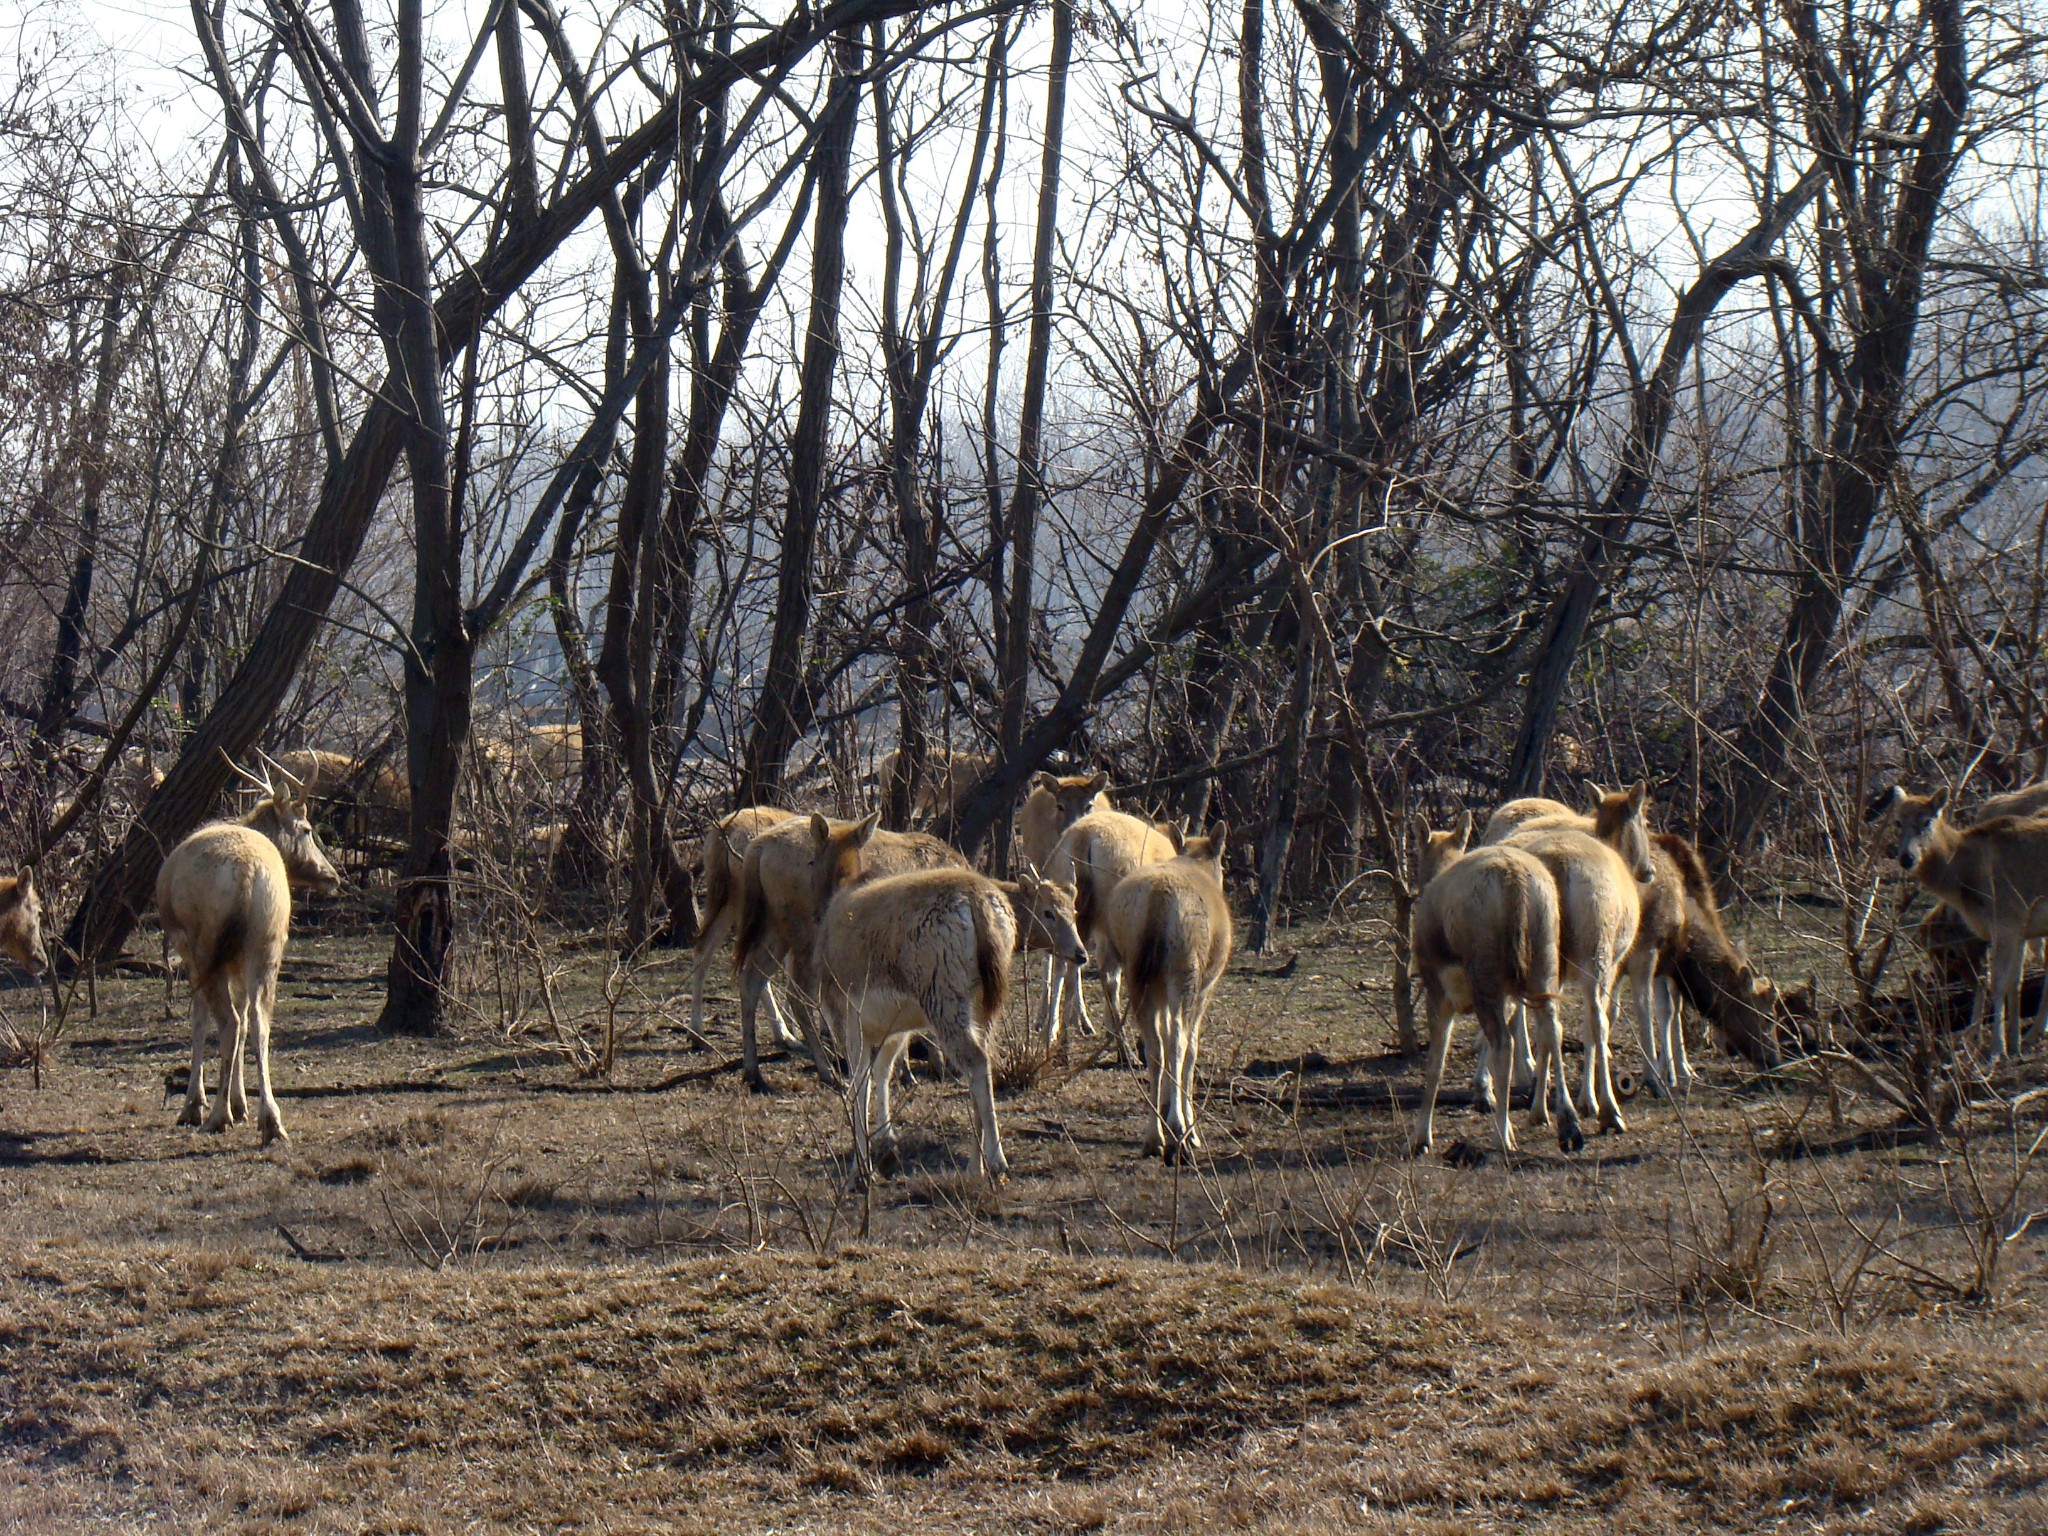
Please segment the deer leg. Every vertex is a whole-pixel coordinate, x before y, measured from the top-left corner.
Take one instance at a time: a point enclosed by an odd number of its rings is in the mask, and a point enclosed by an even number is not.
[[[1686,1088],[1696,1081],[1696,1075],[1690,1065],[1686,1050],[1682,1010],[1675,987],[1669,977],[1657,976],[1654,981],[1653,1000],[1661,1011],[1665,1036],[1668,1041],[1668,1055],[1672,1065],[1672,1082],[1675,1087]]]
[[[760,1073],[756,1031],[757,1016],[761,993],[766,987],[766,974],[756,954],[743,966],[740,978],[743,1080],[750,1091],[760,1095],[771,1091]]]
[[[1161,1070],[1159,1075],[1163,1099],[1161,1117],[1164,1123],[1163,1154],[1168,1163],[1177,1162],[1185,1155],[1190,1126],[1184,1087],[1187,1052],[1187,1021],[1183,1009],[1169,1001],[1161,1010]]]
[[[842,1041],[848,1061],[847,1106],[851,1124],[855,1177],[863,1186],[873,1181],[874,1165],[869,1136],[869,1096],[873,1065],[872,1054],[864,1038],[862,1010],[848,1001],[841,1023]]]
[[[249,1011],[252,1041],[256,1062],[258,1090],[258,1119],[261,1143],[267,1146],[272,1140],[289,1141],[277,1103],[273,1094],[269,1058],[270,1032],[275,1003],[278,955],[263,969],[262,975],[250,979]]]
[[[1504,1155],[1517,1150],[1509,1109],[1513,1064],[1511,1025],[1503,1000],[1496,996],[1475,997],[1475,1009],[1481,1028],[1489,1043],[1487,1055],[1493,1070],[1495,1097],[1494,1121],[1497,1144]]]
[[[2048,973],[2044,973],[2041,999],[2033,1021],[2024,1034],[2022,1041],[2022,1048],[2030,1052],[2039,1045],[2048,1029]],[[2023,992],[2025,966],[2023,962],[2015,987],[2016,992]],[[2029,944],[2022,953],[2031,952],[2034,946]],[[2023,994],[2015,1004],[2023,1003]]]
[[[1202,1142],[1195,1124],[1197,1076],[1201,1037],[1209,994],[1205,991],[1196,998],[1191,1013],[1183,1015],[1183,1046],[1181,1060],[1180,1096],[1185,1127],[1184,1146],[1189,1149],[1201,1149]]]
[[[1997,932],[1993,937],[1989,958],[1989,981],[1991,992],[1989,1014],[1991,1049],[1987,1064],[2018,1050],[2018,988],[2023,969],[2024,939]]]
[[[698,1040],[703,1039],[706,992],[708,973],[714,957],[725,945],[733,925],[730,902],[722,906],[699,935],[693,958],[692,987],[691,1036]]]
[[[1450,1014],[1446,1000],[1432,985],[1427,992],[1427,1007],[1429,1042],[1423,1093],[1410,1143],[1411,1154],[1419,1156],[1428,1153],[1433,1143],[1433,1113],[1454,1028],[1454,1020]]]
[[[191,1059],[184,1104],[174,1124],[198,1126],[205,1119],[208,1108],[204,1085],[206,1032],[209,1017],[203,988],[195,983],[190,987]],[[226,1026],[224,1022],[218,1026],[225,1032]]]
[[[246,1086],[247,1064],[247,1048],[252,1030],[252,1015],[256,999],[241,975],[237,973],[230,976],[225,984],[238,1021],[239,1042],[231,1065],[226,1075],[229,1123],[239,1125],[248,1119],[248,1099]]]
[[[224,1133],[230,1122],[231,1082],[242,1056],[244,1020],[236,1010],[225,973],[217,973],[207,978],[207,1008],[214,1015],[219,1038],[220,1090],[201,1125],[202,1131],[214,1134]]]
[[[914,1036],[905,1030],[889,1037],[876,1054],[871,1073],[873,1089],[878,1099],[879,1116],[871,1136],[871,1147],[882,1156],[893,1159],[898,1147],[898,1134],[893,1122],[892,1097],[893,1087]]]
[[[1583,1131],[1569,1092],[1564,1091],[1565,1077],[1562,1066],[1562,1028],[1556,1000],[1553,996],[1536,1006],[1531,1032],[1536,1039],[1539,1062],[1532,1097],[1531,1127],[1541,1124],[1535,1117],[1534,1105],[1548,1101],[1552,1077],[1552,1066],[1556,1065],[1558,1138],[1561,1149],[1569,1153],[1580,1151],[1584,1144]]]
[[[1627,968],[1638,1025],[1639,1043],[1649,1087],[1654,1097],[1670,1097],[1671,1070],[1656,1005],[1656,979],[1654,973],[1654,955],[1632,956]]]
[[[1149,1080],[1150,1130],[1141,1151],[1144,1156],[1165,1155],[1168,1149],[1168,1128],[1164,1117],[1168,1090],[1165,1065],[1167,1054],[1166,1030],[1170,1027],[1155,998],[1143,998],[1134,1010],[1134,1020]]]
[[[1589,1022],[1591,1036],[1588,1049],[1597,1055],[1596,1070],[1593,1074],[1595,1091],[1598,1095],[1599,1119],[1604,1129],[1619,1133],[1627,1130],[1612,1083],[1611,1062],[1611,1023],[1614,1003],[1617,992],[1618,968],[1610,964],[1604,970],[1604,983],[1595,990],[1596,999]]]
[[[980,1133],[980,1163],[983,1174],[993,1184],[1007,1179],[1010,1170],[1001,1144],[992,1084],[991,1063],[984,1036],[975,1028],[971,1005],[964,998],[953,1007],[948,1027],[940,1029],[942,1052],[968,1077]]]

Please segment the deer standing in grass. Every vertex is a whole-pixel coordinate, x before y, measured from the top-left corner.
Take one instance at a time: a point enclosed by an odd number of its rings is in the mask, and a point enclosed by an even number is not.
[[[1087,814],[1114,810],[1106,791],[1108,774],[1058,776],[1042,770],[1032,780],[1032,788],[1017,816],[1017,839],[1021,867],[1041,871],[1051,868],[1054,850],[1069,828]],[[1057,954],[1048,954],[1043,1001],[1047,1019],[1051,1019],[1063,962]],[[1052,1025],[1044,1025],[1041,1038],[1047,1038]]]
[[[1988,1063],[2033,1047],[2048,1028],[2048,987],[2034,1023],[2021,1034],[2022,1015],[2018,996],[2028,940],[2048,936],[2048,816],[1996,817],[1961,829],[1945,819],[1946,788],[1927,796],[1912,796],[1896,785],[1884,804],[1898,814],[1897,860],[1928,892],[1951,907],[1990,949],[1988,991],[1975,1014],[1984,1021],[1984,1056]]]
[[[949,845],[927,834],[878,831],[879,812],[858,821],[835,821],[820,815],[788,821],[758,833],[748,845],[741,868],[739,913],[735,943],[735,966],[740,978],[744,1079],[752,1092],[769,1092],[759,1070],[755,1019],[773,967],[780,966],[795,990],[799,1025],[822,1082],[831,1082],[836,1076],[809,1005],[817,992],[814,963],[818,926],[834,894],[855,881],[930,869],[965,866],[966,860]]]
[[[156,902],[168,949],[175,949],[186,967],[191,993],[192,1056],[185,1103],[176,1122],[217,1134],[248,1115],[243,1062],[245,1040],[252,1042],[257,1061],[260,1140],[287,1139],[270,1082],[269,1039],[278,975],[288,937],[292,885],[330,895],[340,883],[309,822],[303,786],[281,770],[282,788],[244,773],[263,793],[257,805],[237,821],[211,823],[190,834],[166,857],[157,881]],[[204,1086],[204,1047],[209,1017],[219,1036],[219,1093],[209,1111]]]
[[[1201,1144],[1194,1127],[1196,1075],[1202,1026],[1210,998],[1229,961],[1234,929],[1221,875],[1228,828],[1219,822],[1206,837],[1188,839],[1177,856],[1141,867],[1119,882],[1109,896],[1103,921],[1127,994],[1127,1007],[1137,1027],[1151,1081],[1151,1126],[1143,1151],[1175,1161]]]
[[[1665,1023],[1676,1026],[1677,1008],[1668,983],[1660,985],[1656,975],[1661,943],[1669,937],[1682,916],[1682,895],[1675,882],[1675,871],[1667,869],[1662,884],[1644,814],[1648,791],[1647,781],[1640,781],[1627,791],[1610,791],[1594,786],[1594,810],[1584,814],[1554,800],[1534,796],[1508,802],[1492,814],[1481,837],[1481,846],[1503,843],[1526,833],[1568,829],[1593,838],[1614,849],[1640,884],[1637,939],[1626,960],[1637,1001],[1640,1032],[1653,1077],[1656,1073],[1654,1050]],[[1535,1072],[1526,1021],[1518,1009],[1511,1032],[1516,1081],[1529,1079]],[[1490,1065],[1482,1048],[1474,1090],[1482,1107],[1491,1105]]]
[[[1562,921],[1558,886],[1549,868],[1530,851],[1511,844],[1484,846],[1466,853],[1473,821],[1468,811],[1454,831],[1435,833],[1418,817],[1416,875],[1423,888],[1411,911],[1411,951],[1424,985],[1429,1045],[1423,1093],[1410,1148],[1418,1156],[1432,1148],[1434,1108],[1457,1017],[1468,1012],[1477,1015],[1494,1081],[1492,1101],[1497,1143],[1504,1153],[1516,1147],[1510,1116],[1509,1008],[1520,1004],[1532,1018],[1531,1032],[1542,1054],[1535,1077],[1539,1086],[1548,1080],[1551,1060],[1561,1055],[1562,1039],[1557,1007]],[[1567,1151],[1579,1151],[1584,1139],[1569,1095],[1560,1091],[1557,1111],[1559,1144]],[[1531,1125],[1543,1123],[1532,1111]]]
[[[797,813],[772,807],[758,806],[739,809],[719,820],[704,836],[699,860],[703,883],[693,967],[691,1033],[701,1040],[707,975],[714,957],[733,937],[739,914],[740,879],[748,846],[758,834],[797,819]],[[778,1045],[795,1044],[771,982],[763,984]]]
[[[1079,818],[1061,835],[1043,871],[1050,878],[1073,885],[1077,891],[1077,910],[1083,938],[1101,966],[1109,1024],[1122,1050],[1122,1018],[1120,965],[1107,931],[1107,901],[1118,884],[1140,868],[1173,858],[1179,851],[1174,837],[1142,818],[1111,810],[1095,810]],[[1049,998],[1045,1040],[1048,1048],[1056,1044],[1071,1013],[1090,1034],[1095,1033],[1081,988],[1081,967],[1070,963],[1058,966]]]
[[[1026,871],[1018,882],[996,882],[970,869],[940,868],[860,881],[835,895],[820,925],[817,958],[821,1008],[836,1029],[848,1066],[848,1096],[857,1171],[864,1180],[871,1176],[875,1154],[892,1152],[896,1143],[890,1085],[914,1035],[932,1034],[949,1064],[968,1079],[978,1121],[980,1171],[993,1181],[1009,1172],[997,1124],[991,1069],[991,1039],[1006,998],[1013,952],[1039,948],[1082,963],[1087,956],[1075,923],[1073,889]],[[879,1124],[870,1138],[870,1092],[879,1098]]]

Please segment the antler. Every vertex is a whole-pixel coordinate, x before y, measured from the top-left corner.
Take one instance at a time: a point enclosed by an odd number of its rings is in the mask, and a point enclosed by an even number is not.
[[[219,751],[224,763],[235,773],[259,789],[268,797],[274,797],[276,792],[274,786],[267,777],[259,778],[236,763],[223,747]]]
[[[293,798],[304,798],[305,786],[300,780],[275,759],[259,748],[258,755],[289,787]]]

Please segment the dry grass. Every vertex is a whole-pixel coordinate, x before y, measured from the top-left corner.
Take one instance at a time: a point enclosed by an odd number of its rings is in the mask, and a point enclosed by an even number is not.
[[[1287,975],[1231,974],[1205,1032],[1204,1158],[1177,1170],[1137,1157],[1145,1107],[1135,1074],[1018,1061],[1000,1110],[1015,1177],[994,1191],[972,1173],[973,1120],[963,1085],[928,1067],[898,1098],[903,1168],[865,1197],[848,1179],[845,1113],[797,1061],[769,1064],[778,1097],[757,1101],[687,1050],[674,1022],[687,971],[660,963],[635,972],[616,1079],[667,1091],[602,1093],[544,1045],[479,1023],[449,1041],[381,1041],[367,1028],[381,974],[376,936],[302,935],[291,955],[276,1052],[291,1145],[173,1130],[161,1082],[184,1048],[150,980],[109,979],[99,1020],[78,1021],[43,1093],[0,1076],[0,1531],[99,1532],[202,1516],[244,1531],[821,1530],[1951,1531],[2048,1528],[2041,1303],[2048,1295],[2048,1222],[2001,1243],[1990,1217],[2048,1206],[2044,1169],[2006,1177],[2048,1104],[1942,1144],[1898,1132],[1888,1110],[1812,1083],[1752,1079],[1720,1060],[1687,1104],[1630,1103],[1631,1130],[1567,1159],[1538,1134],[1504,1164],[1476,1117],[1444,1113],[1445,1158],[1409,1162],[1389,1096],[1414,1085],[1414,1065],[1385,1057],[1381,955],[1336,929],[1289,935],[1301,958]],[[572,1023],[611,1007],[602,955],[563,961],[555,1003]],[[1999,1250],[1996,1285],[1981,1285],[1986,1233]]]

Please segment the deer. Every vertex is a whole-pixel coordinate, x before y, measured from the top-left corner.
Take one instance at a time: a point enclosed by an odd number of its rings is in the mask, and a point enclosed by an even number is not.
[[[1187,839],[1176,857],[1146,865],[1121,880],[1109,895],[1102,922],[1127,991],[1127,1008],[1136,1024],[1151,1078],[1151,1126],[1142,1152],[1175,1162],[1202,1145],[1195,1129],[1195,1083],[1202,1027],[1211,996],[1227,965],[1233,944],[1232,918],[1223,884],[1223,862],[1229,826],[1218,822],[1205,837]]]
[[[24,864],[13,877],[0,879],[0,950],[12,958],[31,978],[40,979],[48,972],[49,962],[40,927],[40,902],[32,867]]]
[[[1422,888],[1411,911],[1411,953],[1424,985],[1429,1043],[1423,1092],[1409,1146],[1413,1155],[1425,1155],[1433,1146],[1433,1115],[1457,1017],[1468,1012],[1477,1016],[1494,1080],[1491,1102],[1497,1144],[1504,1154],[1517,1150],[1509,1112],[1509,1008],[1518,1004],[1533,1018],[1532,1032],[1543,1053],[1536,1079],[1540,1093],[1563,1046],[1558,1011],[1562,918],[1558,886],[1549,868],[1530,851],[1510,843],[1469,848],[1473,819],[1467,810],[1454,830],[1435,833],[1419,815],[1413,824],[1416,876]],[[1561,1072],[1557,1120],[1559,1144],[1567,1153],[1579,1151],[1585,1142],[1571,1097],[1562,1091]]]
[[[1665,985],[1660,1014],[1656,971],[1660,939],[1667,937],[1679,919],[1682,900],[1668,869],[1662,887],[1644,814],[1648,791],[1647,781],[1639,781],[1627,791],[1608,791],[1595,784],[1593,810],[1582,814],[1555,800],[1533,796],[1508,802],[1490,816],[1480,840],[1482,846],[1503,842],[1523,832],[1564,828],[1589,835],[1615,849],[1641,886],[1642,907],[1638,923],[1639,943],[1628,956],[1646,1059],[1654,1062],[1649,1045],[1657,1036],[1656,1019],[1675,1019],[1677,1007]],[[1535,1069],[1525,1020],[1518,1011],[1511,1032],[1515,1082],[1532,1077]],[[1482,1109],[1491,1102],[1491,1068],[1483,1045],[1476,1071],[1475,1094]]]
[[[704,835],[698,863],[702,884],[692,978],[691,1035],[702,1039],[707,974],[715,956],[732,938],[739,914],[740,877],[747,848],[758,834],[796,819],[796,813],[775,807],[753,806],[733,811],[713,825]],[[763,984],[778,1045],[795,1044],[772,984]]]
[[[240,819],[203,825],[178,844],[161,865],[156,887],[156,903],[167,946],[178,953],[190,979],[192,1055],[184,1105],[175,1123],[217,1134],[248,1116],[243,1061],[245,1039],[252,1043],[257,1063],[260,1141],[288,1140],[272,1089],[268,1049],[278,974],[288,937],[292,887],[332,895],[340,882],[309,821],[304,786],[279,768],[280,785],[267,775],[260,779],[229,763],[262,792],[260,801]],[[204,1087],[204,1050],[209,1017],[219,1036],[219,1093],[209,1110]]]
[[[1656,833],[1651,838],[1661,866],[1667,860],[1678,881],[1682,897],[1682,920],[1659,954],[1659,980],[1671,988],[1670,1045],[1675,1061],[1674,1077],[1681,1083],[1691,1077],[1676,1007],[1681,1000],[1708,1021],[1726,1049],[1768,1070],[1781,1065],[1780,1035],[1798,1032],[1798,1015],[1812,1006],[1804,988],[1787,993],[1757,971],[1744,947],[1727,935],[1707,869],[1693,845],[1678,834]]]
[[[817,948],[820,1007],[837,1033],[848,1067],[848,1094],[857,1176],[871,1179],[877,1154],[892,1155],[896,1145],[890,1087],[910,1042],[918,1033],[934,1036],[946,1061],[969,1081],[979,1127],[979,1171],[993,1183],[1008,1175],[995,1109],[991,1072],[991,1037],[1006,999],[1013,953],[1038,948],[1084,963],[1087,954],[1076,926],[1073,888],[1024,870],[1016,882],[998,882],[966,868],[937,868],[858,881],[835,894],[820,924]],[[870,1096],[879,1098],[879,1124],[869,1136]]]
[[[1989,980],[1974,1016],[1983,1022],[1985,1063],[2033,1048],[2048,1027],[2048,987],[2035,1020],[2022,1036],[2018,997],[2027,942],[2048,935],[2048,816],[2001,816],[1960,828],[1946,819],[1947,789],[1938,787],[1930,796],[1911,795],[1895,784],[1874,810],[1897,814],[1897,862],[1929,893],[1956,910],[1973,934],[1990,946]]]
[[[1627,1130],[1612,1083],[1611,1044],[1613,1010],[1619,976],[1634,947],[1642,912],[1641,884],[1617,850],[1607,842],[1574,828],[1531,824],[1501,843],[1533,854],[1549,871],[1557,887],[1560,917],[1560,969],[1579,989],[1585,1008],[1585,1063],[1580,1101],[1583,1112],[1596,1116],[1603,1129],[1619,1133]],[[1531,1122],[1540,1124],[1547,1113],[1546,1079],[1549,1059],[1562,1066],[1561,1055],[1537,1058]]]
[[[821,1082],[831,1083],[836,1075],[806,1001],[816,995],[813,960],[819,923],[834,894],[857,880],[967,864],[960,852],[929,834],[879,831],[879,811],[857,821],[835,821],[818,814],[790,820],[757,833],[748,844],[741,866],[739,905],[735,939],[735,967],[740,979],[744,1082],[752,1093],[770,1092],[759,1071],[756,1024],[759,1005],[773,967],[779,965],[798,993],[798,1021]]]
[[[1076,886],[1077,912],[1084,940],[1103,968],[1103,986],[1111,1027],[1121,1049],[1122,1027],[1119,964],[1106,927],[1108,898],[1119,883],[1138,869],[1176,857],[1179,849],[1174,835],[1137,816],[1111,810],[1084,814],[1061,835],[1044,869],[1048,877]],[[1088,1033],[1096,1033],[1081,990],[1081,967],[1068,963],[1058,965],[1050,996],[1044,1038],[1048,1049],[1058,1043],[1070,1004]]]
[[[1048,869],[1059,840],[1076,821],[1093,812],[1114,809],[1106,791],[1108,774],[1058,776],[1043,770],[1034,776],[1031,789],[1017,816],[1018,851],[1023,867],[1039,870]],[[1062,964],[1057,954],[1048,954],[1043,1003],[1050,1018]]]
[[[995,765],[995,759],[988,754],[934,748],[926,754],[923,777],[916,789],[912,811],[917,819],[928,821],[947,813],[959,799]],[[884,796],[895,775],[901,754],[893,749],[877,761],[874,779]]]

